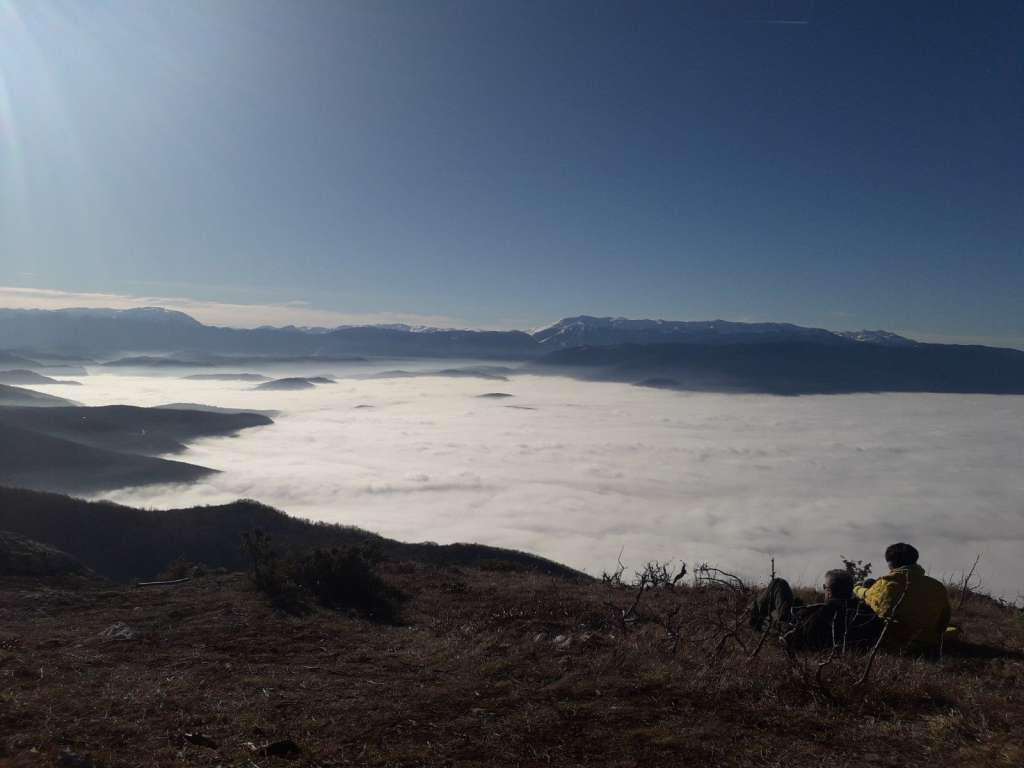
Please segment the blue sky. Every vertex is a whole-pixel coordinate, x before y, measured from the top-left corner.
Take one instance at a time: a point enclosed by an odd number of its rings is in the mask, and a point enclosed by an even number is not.
[[[267,307],[268,320],[411,318],[476,326],[529,327],[577,313],[692,319],[783,320],[835,328],[885,327],[926,338],[1024,344],[1024,5],[1014,0],[966,3],[684,2],[440,1],[100,0],[0,0],[0,287],[0,303],[82,303],[82,295],[178,299],[183,304]]]

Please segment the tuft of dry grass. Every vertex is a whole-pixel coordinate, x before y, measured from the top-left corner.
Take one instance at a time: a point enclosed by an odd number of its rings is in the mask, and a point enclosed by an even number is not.
[[[455,568],[404,562],[383,564],[383,578],[408,595],[398,626],[370,623],[358,617],[319,608],[301,616],[275,612],[243,575],[211,573],[175,586],[135,589],[86,580],[64,583],[21,582],[0,584],[0,766],[55,765],[64,752],[97,766],[245,765],[510,766],[903,766],[955,761],[957,765],[1020,766],[1024,761],[1019,735],[1024,724],[1024,622],[1016,609],[974,595],[955,617],[969,643],[947,650],[940,662],[879,655],[867,685],[856,686],[864,657],[803,655],[791,660],[773,638],[753,657],[759,637],[737,618],[746,598],[718,585],[681,585],[647,591],[627,622],[622,612],[636,600],[634,587],[574,581],[501,567]],[[302,752],[291,758],[265,754],[268,744],[292,739]],[[120,621],[135,634],[131,639],[105,639],[100,633]]]

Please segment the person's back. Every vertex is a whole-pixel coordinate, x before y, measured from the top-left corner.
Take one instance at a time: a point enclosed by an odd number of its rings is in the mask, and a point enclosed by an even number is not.
[[[939,645],[949,621],[951,612],[947,589],[942,583],[926,575],[924,569],[917,564],[918,552],[911,546],[903,543],[890,546],[886,551],[886,558],[891,572],[868,585],[856,587],[854,591],[880,618],[889,622],[884,638],[884,646],[891,651],[927,652],[935,650]]]
[[[826,602],[806,605],[795,597],[788,582],[780,578],[775,578],[753,603],[750,624],[755,630],[763,630],[766,625],[779,627],[781,637],[789,650],[821,650],[836,648],[843,652],[850,650],[865,650],[874,645],[881,631],[882,623],[870,609],[853,595],[853,579],[847,571],[836,569],[826,573],[823,586]]]
[[[872,611],[862,601],[851,598],[832,598],[823,603],[792,608],[795,623],[791,630],[782,634],[788,646],[795,650],[820,650],[835,647],[840,650],[866,650],[874,645],[881,631],[882,623]]]

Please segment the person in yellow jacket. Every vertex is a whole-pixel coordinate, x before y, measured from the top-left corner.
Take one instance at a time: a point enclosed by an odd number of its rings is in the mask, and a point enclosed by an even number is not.
[[[917,549],[907,543],[897,543],[886,548],[885,557],[891,572],[876,580],[869,580],[854,588],[854,594],[865,603],[882,619],[888,622],[883,639],[883,647],[892,651],[918,653],[934,652],[938,649],[950,619],[951,609],[947,589],[941,582],[926,575],[924,569],[917,564],[919,554]]]

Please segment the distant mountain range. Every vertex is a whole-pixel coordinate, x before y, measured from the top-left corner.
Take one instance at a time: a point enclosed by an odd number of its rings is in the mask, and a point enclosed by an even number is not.
[[[34,368],[27,360],[53,354],[98,357],[176,353],[179,359],[197,363],[210,356],[261,356],[326,358],[357,355],[525,359],[537,355],[537,344],[529,334],[516,331],[485,331],[413,328],[405,326],[345,326],[333,329],[270,328],[242,329],[208,326],[183,313],[156,308],[120,310],[67,309],[57,310],[0,309],[0,339],[6,339],[8,348],[17,347],[18,351],[0,360],[0,365],[11,368]]]
[[[208,326],[183,313],[156,308],[121,310],[0,310],[0,339],[18,340],[17,347],[0,353],[0,366],[37,371],[76,355],[114,367],[220,367],[291,362],[357,361],[365,356],[497,359],[530,361],[529,370],[690,390],[790,393],[880,391],[914,391],[1024,393],[1024,351],[986,347],[926,344],[883,330],[834,331],[785,323],[743,323],[727,321],[673,321],[584,316],[571,317],[532,332],[459,330],[393,325],[303,329],[297,327],[242,329]]]
[[[848,341],[895,346],[913,346],[916,342],[885,331],[836,332],[784,323],[743,323],[724,321],[671,321],[582,316],[567,318],[534,332],[443,329],[395,324],[306,329],[297,327],[242,329],[207,326],[184,313],[157,308],[122,310],[98,309],[25,310],[0,308],[0,339],[17,340],[17,349],[0,354],[0,366],[32,369],[32,355],[44,357],[37,364],[52,362],[52,355],[92,357],[130,356],[128,360],[111,362],[123,365],[159,365],[168,363],[155,355],[171,354],[180,363],[215,365],[246,356],[315,359],[357,355],[531,359],[551,351],[583,346],[605,346],[623,344],[689,343],[720,344],[791,341],[831,344]]]

